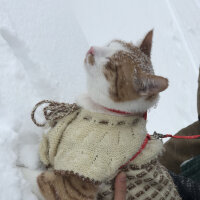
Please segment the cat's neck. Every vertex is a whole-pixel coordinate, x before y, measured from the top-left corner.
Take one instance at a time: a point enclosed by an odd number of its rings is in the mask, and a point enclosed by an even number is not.
[[[113,110],[115,109],[105,107],[99,104],[94,102],[90,97],[88,94],[83,94],[79,96],[76,103],[80,106],[92,112],[94,112],[106,114],[119,116],[124,115],[124,116],[129,115],[136,115],[143,116],[143,113],[132,113],[126,112],[122,110],[118,111],[120,110]]]

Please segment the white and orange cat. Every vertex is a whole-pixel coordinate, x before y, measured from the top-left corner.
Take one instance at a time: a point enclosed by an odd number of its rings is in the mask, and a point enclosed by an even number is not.
[[[90,48],[86,55],[84,63],[87,76],[87,94],[82,95],[78,98],[77,103],[80,107],[91,113],[99,113],[105,116],[114,116],[124,120],[133,118],[135,121],[127,126],[132,130],[138,124],[142,125],[145,131],[146,123],[143,116],[146,111],[156,104],[159,98],[159,93],[165,90],[168,86],[168,80],[160,76],[155,76],[150,57],[151,53],[153,31],[149,31],[139,46],[119,40],[114,40],[104,47],[98,47],[94,46]],[[127,176],[127,192],[126,199],[131,200],[135,199],[140,200],[163,199],[176,200],[181,199],[171,178],[163,166],[158,162],[157,158],[162,150],[162,145],[160,141],[156,140],[150,140],[143,151],[138,155],[136,159],[123,166],[116,172],[125,171]],[[75,174],[61,173],[55,170],[52,163],[52,169],[39,175],[40,172],[33,172],[23,168],[24,176],[34,185],[34,190],[41,199],[56,200],[91,199],[113,199],[113,185],[114,177],[103,182],[99,181],[95,182],[89,178],[80,176]],[[36,185],[36,176],[38,176],[37,181],[39,186],[39,190]],[[143,142],[135,150],[137,153]],[[108,121],[102,121],[102,124],[108,124]],[[146,138],[146,130],[143,137]],[[125,137],[126,131],[121,137]],[[123,148],[126,148],[126,144],[124,144]]]

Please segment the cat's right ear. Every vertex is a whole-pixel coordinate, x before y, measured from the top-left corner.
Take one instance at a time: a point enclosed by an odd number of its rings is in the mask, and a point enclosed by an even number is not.
[[[152,41],[153,35],[153,30],[152,30],[148,32],[142,42],[139,48],[141,48],[139,49],[149,57],[151,56]]]

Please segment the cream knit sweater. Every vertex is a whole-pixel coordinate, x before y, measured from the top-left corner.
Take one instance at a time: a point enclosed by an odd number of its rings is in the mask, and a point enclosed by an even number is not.
[[[52,129],[44,136],[40,146],[40,157],[42,162],[46,165],[51,165],[56,170],[62,170],[79,174],[81,176],[86,177],[92,180],[102,182],[113,178],[118,172],[119,167],[128,161],[138,150],[142,144],[146,136],[146,122],[142,117],[128,116],[115,116],[91,112],[82,108],[65,117],[58,122],[56,126]],[[153,141],[149,141],[153,144],[150,152],[147,147],[146,153],[142,151],[143,157],[139,156],[133,161],[137,164],[142,164],[151,160],[154,159],[161,150],[161,144],[159,141],[159,145]]]
[[[49,165],[55,170],[66,173],[72,173],[77,174],[81,177],[88,178],[92,181],[101,182],[98,193],[97,199],[108,200],[113,199],[113,181],[118,172],[120,167],[128,161],[139,149],[143,143],[146,136],[146,122],[142,117],[130,116],[116,116],[105,114],[91,112],[82,108],[69,115],[58,121],[55,127],[50,130],[44,137],[40,145],[40,156],[41,160],[45,165]],[[151,199],[160,200],[181,200],[173,181],[167,171],[158,161],[157,157],[162,151],[163,146],[161,141],[152,139],[148,143],[143,151],[131,162],[120,170],[125,171],[127,176],[127,192],[126,199],[151,200]]]

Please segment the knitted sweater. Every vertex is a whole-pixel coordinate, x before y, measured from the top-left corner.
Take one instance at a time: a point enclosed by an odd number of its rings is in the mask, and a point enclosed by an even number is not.
[[[142,199],[151,195],[159,199],[165,195],[169,197],[165,199],[180,199],[172,180],[164,168],[157,161],[157,157],[162,151],[162,142],[159,140],[150,140],[144,150],[130,163],[121,169],[118,169],[129,160],[140,148],[143,143],[146,136],[146,122],[142,117],[130,116],[116,116],[91,112],[82,108],[59,120],[55,127],[50,130],[44,137],[40,145],[40,157],[42,162],[46,165],[50,165],[54,170],[77,174],[81,177],[87,178],[95,182],[102,182],[101,186],[99,190],[98,199],[111,199],[113,196],[112,182],[114,178],[120,170],[126,171],[128,177],[127,184],[128,189],[127,198],[132,197],[138,197],[141,195]],[[173,188],[173,194],[169,193]]]
[[[43,139],[40,145],[40,157],[42,162],[46,165],[51,165],[56,170],[74,171],[73,172],[96,181],[102,181],[113,178],[118,171],[119,167],[128,161],[138,150],[142,144],[146,136],[146,122],[141,116],[141,118],[134,116],[117,116],[95,113],[84,109],[80,109],[76,111],[60,120],[54,128],[49,131],[47,135],[44,135]],[[147,158],[143,157],[143,162],[150,160],[153,155],[148,155],[151,157]],[[159,154],[161,150],[159,147],[158,152],[154,152],[154,154]],[[136,159],[137,163],[141,163],[141,159]]]

